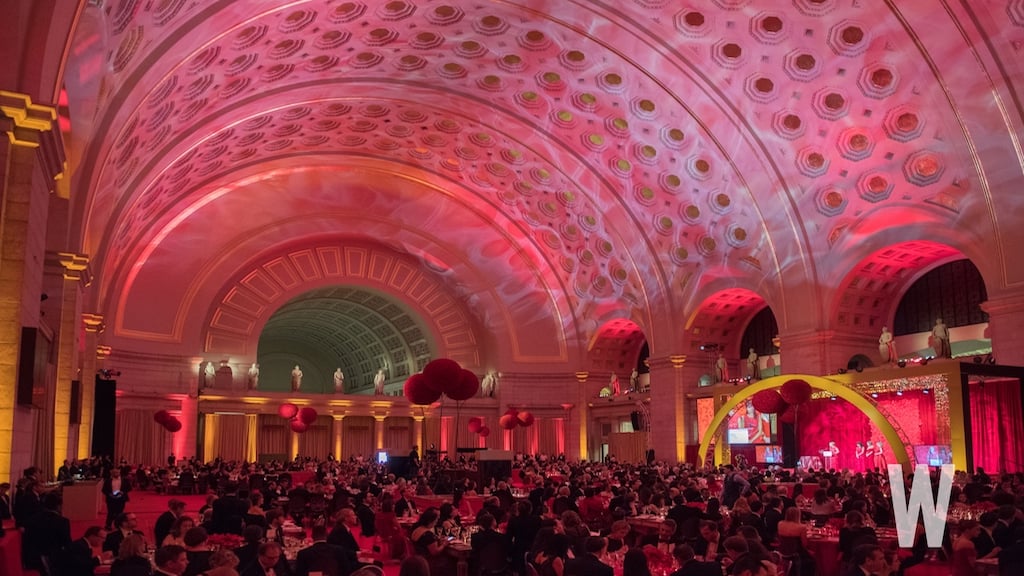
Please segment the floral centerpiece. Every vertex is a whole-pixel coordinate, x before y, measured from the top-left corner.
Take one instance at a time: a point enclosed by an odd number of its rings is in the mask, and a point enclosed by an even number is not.
[[[653,545],[647,544],[642,549],[647,559],[649,567],[652,573],[663,572],[671,572],[674,568],[674,558],[668,553]]]
[[[242,537],[234,534],[213,534],[208,537],[207,543],[213,550],[222,549],[233,550],[240,547],[245,543]]]

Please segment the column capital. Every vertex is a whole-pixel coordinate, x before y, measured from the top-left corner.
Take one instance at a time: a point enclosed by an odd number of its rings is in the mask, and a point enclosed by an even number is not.
[[[62,179],[66,170],[67,164],[56,108],[52,106],[34,103],[29,95],[15,92],[0,90],[0,127],[6,135],[10,143],[16,146],[38,149],[39,157],[45,174],[54,180]]]
[[[375,421],[380,422],[384,422],[385,420],[388,416],[387,414],[382,415],[378,414],[374,414],[373,417]]]
[[[101,345],[96,347],[96,356],[98,360],[104,360],[108,358],[112,352],[112,348],[109,346],[105,346]]]
[[[333,414],[331,415],[333,419],[333,420],[337,422],[341,422],[345,417],[347,415],[341,414]]]
[[[86,313],[82,315],[82,320],[85,325],[86,332],[95,333],[101,333],[105,330],[104,316],[97,314]]]
[[[1020,294],[1016,294],[1004,297],[991,297],[980,305],[983,310],[991,316],[996,315],[1024,312],[1024,293]]]
[[[92,280],[92,275],[89,270],[89,264],[90,260],[88,256],[74,253],[62,252],[57,252],[55,256],[58,261],[64,269],[63,274],[65,280],[84,281],[86,286],[90,285]]]
[[[421,422],[425,420],[425,417],[421,415],[413,415],[411,416],[415,422]]]
[[[652,369],[658,369],[667,367],[671,367],[677,369],[682,369],[687,359],[687,355],[683,354],[673,354],[664,357],[652,358],[647,358],[648,366]]]
[[[576,380],[581,384],[586,382],[589,377],[590,373],[586,371],[579,371],[575,373]]]

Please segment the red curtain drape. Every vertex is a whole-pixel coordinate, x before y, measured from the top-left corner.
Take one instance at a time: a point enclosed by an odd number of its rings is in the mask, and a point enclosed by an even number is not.
[[[409,452],[413,443],[413,428],[414,422],[412,418],[406,417],[388,417],[383,424],[385,426],[384,437],[384,449],[390,453],[396,455],[404,455]]]
[[[325,459],[327,455],[333,453],[332,432],[332,428],[333,418],[330,416],[320,415],[314,423],[304,432],[299,435],[299,443],[298,447],[300,456],[307,456],[319,459]]]
[[[290,432],[287,421],[276,415],[260,414],[258,420],[257,457],[261,460],[268,457],[287,459],[290,452]]]
[[[987,380],[984,385],[974,382],[970,384],[970,408],[973,454],[975,467],[981,467],[990,472],[1019,471],[1024,465],[1024,417],[1022,413],[1020,383],[1018,379]]]
[[[342,458],[346,459],[352,456],[361,455],[367,462],[374,457],[374,429],[375,423],[373,417],[357,416],[348,416],[343,421],[342,444]]]

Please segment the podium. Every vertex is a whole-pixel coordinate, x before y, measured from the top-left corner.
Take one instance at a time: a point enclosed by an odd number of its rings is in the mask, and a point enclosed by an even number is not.
[[[63,499],[62,512],[64,516],[73,521],[94,521],[100,516],[104,503],[101,487],[102,480],[85,480],[62,486],[62,493]]]

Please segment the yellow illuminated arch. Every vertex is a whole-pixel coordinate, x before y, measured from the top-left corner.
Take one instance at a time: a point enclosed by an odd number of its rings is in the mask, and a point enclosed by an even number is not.
[[[904,443],[897,432],[883,415],[865,396],[843,384],[818,376],[789,374],[767,378],[745,387],[732,396],[716,413],[714,418],[705,433],[698,452],[698,462],[704,462],[712,439],[720,433],[719,428],[728,417],[729,412],[760,391],[781,388],[786,381],[793,379],[801,379],[807,381],[813,389],[825,391],[851,403],[869,418],[878,428],[894,451],[897,462],[907,470],[912,466]]]

